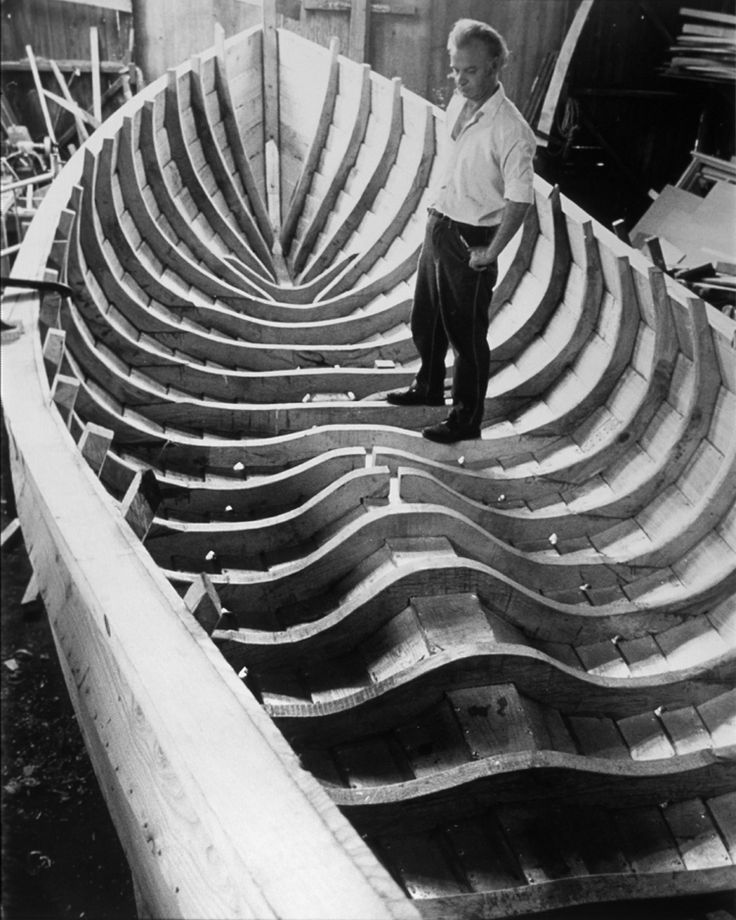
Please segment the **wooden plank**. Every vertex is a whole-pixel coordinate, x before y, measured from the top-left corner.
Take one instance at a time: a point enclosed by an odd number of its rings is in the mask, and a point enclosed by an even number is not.
[[[91,73],[91,63],[89,59],[56,59],[55,62],[59,69],[65,73],[73,73],[77,70],[81,73]],[[0,60],[0,72],[7,73],[33,71],[33,66],[28,58],[20,60]],[[110,74],[120,74],[126,67],[119,61],[99,61],[99,68],[101,73]],[[40,72],[52,72],[51,61],[42,57],[34,58],[36,69]]]
[[[676,841],[685,866],[690,870],[704,869],[715,866],[731,866],[732,862],[705,805],[700,798],[686,801],[670,803],[663,808],[663,815]]]
[[[736,27],[736,15],[723,12],[687,7],[681,7],[679,12],[682,17],[706,20]]]
[[[664,707],[659,717],[675,750],[678,755],[690,753],[694,751],[707,749],[712,746],[712,739],[697,711],[697,707],[687,707],[670,712]]]
[[[662,811],[659,807],[638,807],[640,808],[618,809],[613,813],[614,822],[625,843],[624,852],[635,871],[641,873],[682,871],[685,866],[678,851],[670,829],[664,819]]]
[[[77,129],[77,133],[81,143],[88,138],[89,134],[84,123],[93,117],[78,105],[73,98],[69,89],[67,81],[55,60],[48,60],[50,65],[63,96],[69,105],[73,106],[72,111]],[[95,124],[93,122],[93,127],[97,127],[99,123]]]
[[[371,6],[369,0],[351,0],[350,9],[350,19],[348,49],[348,56],[357,62],[362,63],[368,59],[368,46],[370,34],[370,29],[369,25],[371,12]]]
[[[463,739],[463,734],[450,704],[444,701],[424,714],[420,721],[400,727],[395,732],[395,736],[403,748],[407,759],[416,777],[420,777],[442,772],[452,767],[466,763],[469,758],[468,749]]]
[[[503,806],[496,809],[503,832],[520,865],[526,880],[530,886],[569,876],[583,876],[587,873],[577,844],[578,822],[574,813],[568,816],[553,808],[540,810],[533,807],[515,803],[509,806]]]
[[[92,110],[94,116],[98,123],[102,121],[102,110],[99,59],[99,44],[98,31],[96,26],[90,26],[90,56],[92,79],[93,101]]]
[[[387,14],[407,16],[418,14],[421,5],[415,0],[385,0],[371,3],[371,12],[377,14]],[[303,9],[307,11],[327,11],[350,12],[353,7],[353,0],[302,0]]]
[[[280,144],[279,84],[278,75],[278,39],[276,23],[276,9],[275,0],[264,0],[263,5],[263,114],[265,144],[272,140],[277,151]]]
[[[527,713],[527,707],[535,705],[521,698],[515,686],[507,683],[483,687],[452,690],[447,694],[474,759],[518,751],[531,751],[538,748],[538,741],[532,724]]]
[[[373,681],[377,682],[388,678],[422,660],[429,657],[430,651],[419,627],[414,606],[409,606],[361,644],[361,653]]]
[[[480,819],[470,819],[450,824],[447,830],[447,836],[453,847],[457,859],[473,891],[482,891],[513,888],[525,881],[517,860],[510,848],[494,816],[489,814]]]
[[[32,75],[43,117],[47,133],[52,143],[56,144],[56,137],[49,113],[44,91],[34,53],[30,45],[26,45],[25,49]]]
[[[641,760],[664,759],[674,756],[675,752],[671,744],[663,732],[660,724],[654,713],[643,713],[618,720],[618,726],[628,745],[633,759],[637,761]]]
[[[572,716],[567,720],[573,737],[582,753],[591,756],[615,759],[628,759],[630,755],[629,751],[621,736],[613,719],[577,716]]]
[[[698,710],[700,716],[710,733],[713,743],[716,747],[733,745],[736,740],[736,689],[711,699],[699,705]]]
[[[62,0],[72,5],[87,5],[102,9],[107,9],[128,14],[132,14],[133,10],[133,4],[132,0]]]
[[[736,791],[708,799],[706,805],[725,844],[732,861],[736,864]]]
[[[43,356],[48,376],[52,380],[59,371],[63,360],[66,348],[66,334],[64,330],[51,327],[48,330],[43,342]]]
[[[544,100],[536,130],[541,137],[540,142],[542,146],[546,145],[546,140],[551,134],[556,111],[567,75],[576,47],[593,4],[593,0],[581,0],[571,24],[568,30],[557,58]]]
[[[412,898],[419,899],[443,895],[464,893],[467,889],[458,881],[456,873],[448,860],[446,843],[442,836],[436,833],[406,834],[396,833],[379,837],[377,842],[385,856],[392,875],[400,880],[401,884]]]

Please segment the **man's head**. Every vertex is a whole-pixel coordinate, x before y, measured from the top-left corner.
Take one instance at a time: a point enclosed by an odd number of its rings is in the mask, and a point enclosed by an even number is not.
[[[460,19],[453,27],[449,35],[447,45],[450,56],[452,76],[460,93],[468,99],[479,102],[489,97],[496,87],[499,73],[508,58],[508,49],[503,38],[495,29],[483,22],[467,19]]]

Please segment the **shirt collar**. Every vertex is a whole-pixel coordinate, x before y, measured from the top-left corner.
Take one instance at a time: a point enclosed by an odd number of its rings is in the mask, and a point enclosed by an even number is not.
[[[475,112],[472,117],[464,127],[467,128],[476,123],[484,116],[491,117],[496,114],[498,109],[506,98],[503,84],[499,81],[497,89],[493,93]],[[459,93],[455,93],[457,99],[462,99]]]

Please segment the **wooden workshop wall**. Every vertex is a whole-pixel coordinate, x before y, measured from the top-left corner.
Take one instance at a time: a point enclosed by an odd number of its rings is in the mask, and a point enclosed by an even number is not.
[[[0,47],[2,55],[2,90],[4,102],[3,121],[25,124],[34,140],[41,140],[47,133],[43,112],[27,62],[26,46],[30,45],[34,56],[38,58],[41,80],[45,88],[60,94],[59,86],[42,59],[52,59],[59,64],[74,99],[82,108],[90,110],[93,102],[92,78],[89,63],[91,57],[90,28],[97,27],[99,61],[130,63],[133,37],[133,14],[120,9],[131,5],[123,0],[101,0],[100,5],[66,0],[3,0]],[[60,137],[68,125],[73,123],[70,115],[50,102],[49,113],[55,130]],[[115,73],[103,72],[101,76],[101,88],[103,92],[115,77]],[[103,115],[109,114],[111,107],[104,106]]]
[[[450,96],[451,84],[447,76],[449,64],[446,46],[448,31],[457,19],[468,17],[488,22],[504,35],[513,54],[502,79],[508,95],[523,108],[546,54],[560,47],[577,6],[577,0],[418,0],[412,3],[405,0],[386,0],[373,4],[370,16],[367,60],[375,70],[387,77],[398,76],[408,88],[437,103],[444,104]],[[349,12],[334,8],[340,5],[330,0],[305,0],[298,23],[286,22],[287,26],[324,45],[328,45],[332,35],[339,37],[341,49],[345,52],[349,44]]]
[[[147,80],[151,81],[167,70],[188,60],[191,56],[213,46],[215,24],[221,25],[227,37],[262,21],[260,0],[133,0],[136,37],[140,65]]]
[[[115,9],[64,0],[2,0],[2,24],[0,45],[3,61],[15,61],[25,57],[25,45],[31,44],[35,54],[57,60],[75,59],[90,60],[90,26],[97,26],[101,60],[123,61],[128,50],[133,15]],[[121,2],[120,6],[130,6]]]

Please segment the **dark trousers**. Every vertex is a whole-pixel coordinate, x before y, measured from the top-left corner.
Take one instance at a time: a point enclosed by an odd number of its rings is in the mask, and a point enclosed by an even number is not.
[[[482,228],[456,222],[430,211],[425,238],[420,256],[411,319],[411,331],[421,362],[414,385],[417,390],[431,397],[442,395],[444,389],[445,363],[448,347],[452,347],[455,357],[452,388],[453,405],[450,415],[451,422],[460,426],[477,427],[483,418],[485,395],[489,377],[490,351],[487,341],[489,307],[498,272],[497,263],[492,263],[484,272],[470,269],[468,263],[468,246],[488,245],[495,231],[491,228]]]

